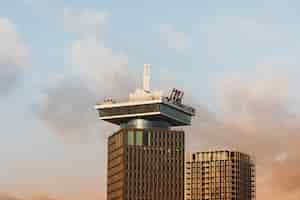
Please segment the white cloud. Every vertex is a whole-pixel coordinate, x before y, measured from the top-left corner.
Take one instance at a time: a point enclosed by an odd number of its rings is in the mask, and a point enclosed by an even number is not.
[[[127,82],[130,82],[130,76],[128,66],[128,60],[127,56],[121,53],[115,53],[111,48],[106,48],[103,44],[92,38],[77,40],[72,43],[71,54],[72,70],[77,72],[86,82],[89,87],[95,91],[109,92],[113,89],[117,89],[116,86],[121,86],[117,84],[121,82],[123,86],[127,86]]]
[[[177,50],[181,50],[185,48],[186,42],[186,36],[184,32],[179,32],[174,29],[173,25],[169,24],[164,24],[166,25],[162,25],[160,29],[161,40],[166,44],[168,48],[176,49]]]
[[[102,92],[106,92],[116,88],[116,84],[122,83],[123,86],[127,86],[127,83],[130,77],[128,66],[128,58],[124,53],[118,52],[114,52],[114,50],[104,45],[104,28],[109,14],[105,11],[98,11],[87,9],[79,10],[65,9],[64,21],[65,23],[65,30],[78,33],[79,37],[72,42],[70,48],[70,53],[66,58],[70,60],[71,66],[69,66],[74,73],[82,78],[88,87],[96,91],[102,90]],[[115,84],[106,84],[109,82]]]
[[[250,55],[244,52],[250,52],[252,51],[257,53],[266,48],[274,47],[278,47],[282,41],[281,33],[278,32],[269,25],[251,18],[231,17],[218,16],[214,20],[210,21],[207,25],[204,24],[201,28],[203,33],[204,33],[203,37],[206,41],[207,46],[208,50],[208,55],[218,62],[224,62],[228,59],[234,60],[238,59],[242,56],[248,56]],[[242,51],[245,54],[241,54]]]
[[[219,94],[218,99],[222,108],[222,110],[226,112],[227,116],[232,116],[237,119],[260,120],[271,120],[280,116],[284,119],[286,117],[283,112],[287,108],[282,106],[287,105],[289,94],[288,95],[289,80],[287,75],[268,68],[263,68],[259,67],[254,73],[248,73],[245,77],[245,73],[236,73],[232,74],[218,82],[218,90]],[[257,118],[259,116],[262,118]]]
[[[135,79],[128,70],[128,59],[126,55],[120,52],[116,52],[104,44],[104,30],[108,14],[105,12],[87,9],[79,10],[65,9],[64,21],[65,31],[77,33],[77,38],[73,40],[67,50],[66,63],[70,63],[66,68],[68,74],[64,74],[60,80],[53,86],[45,90],[45,98],[40,107],[39,117],[55,132],[67,135],[76,135],[80,134],[85,135],[103,130],[98,127],[96,112],[93,107],[96,102],[115,95],[119,97],[125,97],[135,86]]]
[[[288,155],[286,152],[281,152],[283,153],[278,154],[275,158],[276,161],[281,163],[285,161],[286,159],[287,161]]]
[[[0,18],[0,44],[1,42],[0,49],[0,63],[5,63],[14,64],[23,67],[27,64],[28,52],[28,50],[21,38],[19,33],[17,31],[15,26],[9,19],[5,18]]]
[[[28,65],[28,53],[29,55],[28,49],[25,44],[22,40],[20,35],[17,31],[15,26],[9,19],[5,18],[0,18],[0,76],[0,95],[5,95],[12,91],[17,81],[22,74],[25,69]]]
[[[64,8],[64,23],[65,31],[70,32],[75,32],[80,34],[83,36],[89,37],[93,36],[99,38],[101,38],[103,33],[104,26],[109,15],[109,13],[105,11],[98,11],[89,9],[77,10],[72,9],[68,8]]]
[[[198,109],[192,126],[187,129],[186,139],[188,144],[187,149],[191,149],[197,151],[201,150],[225,148],[234,149],[251,154],[255,157],[257,169],[257,196],[263,199],[286,199],[290,200],[299,199],[300,190],[299,183],[300,171],[299,169],[300,159],[298,148],[300,144],[300,125],[300,112],[295,113],[290,104],[290,95],[294,98],[296,90],[290,91],[290,77],[280,71],[270,67],[264,69],[260,66],[256,71],[248,72],[240,72],[228,75],[224,73],[217,81],[217,101],[220,105],[220,109],[216,110],[216,117],[208,115],[207,119],[203,119],[204,111]]]

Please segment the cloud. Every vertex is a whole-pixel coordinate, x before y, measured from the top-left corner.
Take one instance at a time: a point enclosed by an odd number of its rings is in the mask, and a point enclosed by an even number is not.
[[[116,52],[112,49],[105,46],[103,32],[107,14],[104,12],[86,9],[74,11],[75,10],[65,9],[65,29],[73,32],[78,33],[78,37],[71,42],[66,58],[66,62],[71,64],[65,66],[68,73],[63,74],[54,86],[50,86],[44,90],[44,98],[39,106],[38,117],[49,127],[56,132],[65,135],[86,135],[107,130],[103,126],[100,128],[97,122],[97,117],[96,112],[93,108],[96,102],[108,97],[114,97],[117,93],[119,98],[127,96],[129,92],[135,88],[136,80],[130,72],[128,68],[128,60],[126,55]]]
[[[271,67],[264,70],[260,69],[252,73],[237,73],[225,76],[217,81],[217,97],[219,104],[219,109],[215,115],[202,109],[198,111],[192,127],[187,129],[187,138],[189,149],[193,151],[199,151],[211,149],[220,149],[225,148],[234,149],[248,153],[255,157],[257,169],[257,195],[258,199],[285,199],[290,200],[299,199],[300,195],[300,175],[299,171],[300,161],[300,155],[298,149],[300,142],[300,113],[295,113],[290,106],[290,99],[294,97],[289,93],[290,81],[284,73],[277,73]]]
[[[111,49],[104,46],[104,44],[92,38],[87,38],[74,41],[71,47],[71,57],[72,67],[71,65],[72,70],[76,72],[84,79],[86,84],[96,92],[97,91],[107,95],[113,90],[111,89],[117,89],[116,85],[125,88],[132,86],[132,78],[129,72],[128,66],[128,61],[127,56],[121,53],[116,53]],[[117,91],[122,92],[118,89]]]
[[[266,49],[274,48],[274,47],[278,48],[282,43],[282,34],[276,30],[270,25],[258,20],[254,18],[241,17],[231,16],[218,16],[206,24],[203,24],[201,28],[203,33],[202,37],[204,41],[203,41],[207,47],[208,55],[210,57],[215,61],[222,63],[227,62],[235,62],[242,58],[241,51],[244,51],[244,55],[248,58],[253,54],[257,54]],[[238,54],[241,57],[237,57]]]
[[[58,199],[45,195],[42,196],[33,198],[33,200],[56,200]]]
[[[34,198],[27,199],[16,197],[15,195],[0,193],[0,200],[58,200],[49,196],[42,196]]]
[[[0,194],[0,200],[23,200],[19,198],[18,198],[13,195],[5,194]]]
[[[161,39],[168,48],[171,48],[177,50],[182,50],[185,48],[186,42],[186,36],[184,32],[179,32],[174,29],[173,25],[169,24],[164,24],[166,25],[161,25],[160,32]]]
[[[110,14],[106,11],[99,11],[90,9],[76,10],[69,8],[65,8],[64,13],[64,17],[65,31],[70,32],[75,32],[88,37],[92,36],[92,35],[98,38],[103,36],[103,32],[104,26],[106,22],[109,15]]]
[[[93,107],[97,99],[94,93],[93,94],[79,78],[71,78],[69,79],[65,79],[59,80],[56,84],[51,87],[50,86],[44,90],[45,98],[40,108],[39,115],[40,119],[51,129],[61,135],[70,134],[74,136],[78,136],[89,133],[96,125],[96,115]]]
[[[66,55],[71,64],[68,68],[82,78],[87,85],[95,92],[102,91],[109,92],[113,89],[116,89],[114,85],[122,85],[125,89],[131,86],[132,78],[128,68],[128,59],[126,55],[121,52],[116,52],[112,49],[106,46],[104,42],[104,28],[108,14],[104,11],[92,11],[88,9],[84,9],[80,11],[74,11],[66,8],[65,13],[65,28],[80,34],[71,44],[69,54]],[[72,27],[79,27],[79,29],[72,29]]]
[[[0,96],[5,96],[9,94],[15,88],[17,83],[22,76],[24,71],[28,65],[28,49],[25,44],[22,40],[20,35],[17,31],[15,26],[9,19],[0,17],[0,76]]]

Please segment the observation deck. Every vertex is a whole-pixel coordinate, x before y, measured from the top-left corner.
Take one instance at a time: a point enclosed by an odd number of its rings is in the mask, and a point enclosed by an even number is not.
[[[134,119],[144,119],[154,121],[163,121],[167,122],[172,126],[183,126],[191,124],[191,119],[195,114],[195,110],[191,107],[186,106],[181,104],[177,104],[171,101],[166,97],[161,97],[163,98],[153,100],[132,102],[108,103],[101,104],[94,106],[98,110],[99,118],[102,120],[104,120],[114,124],[119,125],[126,123]]]
[[[173,88],[173,90],[169,97],[163,96],[161,91],[151,92],[149,86],[150,77],[149,72],[149,65],[145,65],[144,74],[144,89],[138,89],[133,93],[129,97],[129,101],[125,102],[116,102],[110,99],[106,100],[102,103],[96,104],[95,108],[98,112],[99,118],[102,120],[121,126],[127,124],[136,119],[140,119],[152,122],[162,122],[166,123],[170,126],[183,126],[190,125],[192,117],[195,115],[195,109],[182,103],[183,92]]]

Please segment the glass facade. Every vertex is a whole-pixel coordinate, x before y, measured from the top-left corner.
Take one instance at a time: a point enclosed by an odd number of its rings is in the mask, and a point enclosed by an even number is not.
[[[191,116],[175,109],[167,105],[163,104],[160,105],[160,110],[162,113],[167,115],[172,118],[180,121],[184,123],[189,124],[191,121]]]
[[[248,155],[239,152],[225,151],[216,151],[214,152],[208,152],[194,153],[187,159],[185,169],[185,200],[255,200],[255,172],[254,163]]]
[[[151,132],[146,130],[139,130],[133,131],[135,130],[131,130],[127,131],[127,145],[143,145],[148,146],[146,145],[151,145]]]
[[[128,145],[134,145],[134,138],[135,134],[134,136],[134,131],[128,131],[128,137],[127,135],[128,139]]]
[[[141,130],[137,130],[136,133],[136,145],[143,145],[143,131]]]
[[[108,173],[107,200],[181,200],[184,198],[184,132],[166,129],[155,128],[143,129],[134,129],[122,129],[109,138],[108,155]]]
[[[107,174],[107,194],[109,194],[109,198],[107,198],[111,200],[115,199],[119,199],[123,196],[124,192],[123,183],[125,179],[124,172],[124,165],[123,161],[124,153],[124,145],[125,143],[123,139],[124,137],[124,130],[123,132],[122,130],[109,137],[108,144],[108,158],[107,169],[108,167]]]

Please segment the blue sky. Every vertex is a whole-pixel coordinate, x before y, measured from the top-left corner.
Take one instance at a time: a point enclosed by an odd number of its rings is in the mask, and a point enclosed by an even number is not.
[[[152,63],[153,82],[162,83],[164,88],[173,84],[183,87],[188,93],[193,94],[193,102],[203,105],[218,116],[228,112],[235,118],[236,114],[228,104],[227,96],[237,90],[249,90],[248,99],[258,102],[270,100],[269,104],[288,106],[289,112],[298,113],[300,97],[297,91],[299,83],[300,65],[299,54],[300,50],[299,1],[260,0],[242,1],[150,1],[60,0],[3,0],[0,6],[0,43],[0,73],[2,88],[0,87],[1,132],[0,153],[0,192],[23,196],[47,194],[73,200],[78,195],[90,193],[92,198],[103,196],[105,189],[105,137],[112,128],[95,121],[91,102],[109,95],[121,96],[125,93],[134,89],[139,79],[134,78],[136,74],[141,74],[143,63]],[[65,186],[72,181],[79,184],[70,184],[64,192],[56,183],[58,179]],[[91,190],[77,191],[87,184],[92,184]],[[33,188],[39,186],[38,194],[34,194]],[[90,107],[85,112],[84,106]]]

